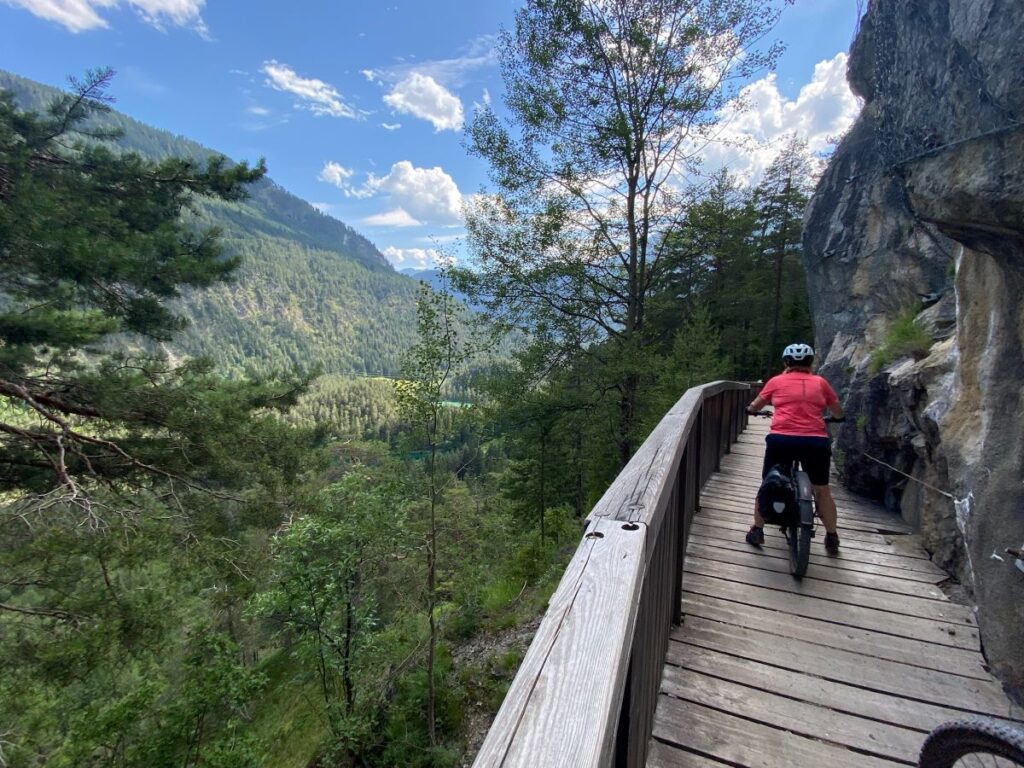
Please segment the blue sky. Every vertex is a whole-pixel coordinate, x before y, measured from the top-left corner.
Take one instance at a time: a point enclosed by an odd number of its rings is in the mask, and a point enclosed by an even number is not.
[[[488,98],[500,112],[502,87],[493,52],[493,35],[511,24],[517,3],[512,0],[424,0],[409,2],[223,0],[0,0],[0,67],[54,86],[97,66],[113,66],[118,73],[112,88],[117,108],[148,124],[191,138],[239,160],[266,156],[271,176],[284,187],[363,232],[400,268],[428,264],[436,248],[446,248],[462,231],[458,209],[463,196],[478,192],[486,183],[486,166],[465,154],[461,124]],[[821,149],[852,120],[857,108],[843,77],[846,53],[855,31],[857,0],[799,0],[785,11],[776,35],[788,45],[775,73],[750,84],[747,98],[755,109],[731,118],[729,132],[759,144],[745,153],[723,148],[710,152],[709,164],[726,164],[752,177],[771,160],[777,137],[793,129],[808,138],[813,149]]]

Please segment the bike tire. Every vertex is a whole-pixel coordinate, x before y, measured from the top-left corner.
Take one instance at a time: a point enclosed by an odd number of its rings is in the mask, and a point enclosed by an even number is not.
[[[984,755],[1002,758],[1020,766],[1024,766],[1024,729],[992,720],[976,719],[945,723],[932,731],[923,743],[918,762],[919,768],[952,768],[961,758]]]
[[[787,531],[790,554],[790,571],[792,576],[799,581],[806,573],[809,561],[810,546],[813,530],[813,524],[801,523],[790,526]],[[809,501],[799,501],[802,520],[809,516],[803,505],[810,505]]]

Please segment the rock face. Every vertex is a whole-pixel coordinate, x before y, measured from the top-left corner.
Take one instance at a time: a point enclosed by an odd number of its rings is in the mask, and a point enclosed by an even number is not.
[[[1020,73],[1024,72],[1024,4],[1017,0],[872,0],[850,54],[849,81],[865,102],[860,119],[840,144],[810,203],[805,220],[804,248],[821,371],[843,394],[850,417],[837,442],[837,461],[848,486],[882,499],[918,526],[934,560],[958,576],[976,600],[984,650],[993,670],[1018,691],[1024,684],[1024,575],[1005,550],[1024,546],[1024,89]],[[877,462],[882,461],[913,477],[912,481]],[[911,341],[897,344],[909,325]]]

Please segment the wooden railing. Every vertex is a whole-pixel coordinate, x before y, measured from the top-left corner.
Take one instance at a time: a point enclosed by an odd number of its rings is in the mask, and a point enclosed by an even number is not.
[[[644,766],[670,627],[680,621],[682,568],[688,533],[701,488],[746,424],[745,407],[751,400],[749,385],[732,382],[717,382],[689,389],[665,416],[589,514],[582,541],[549,603],[548,609],[476,759],[474,767]]]

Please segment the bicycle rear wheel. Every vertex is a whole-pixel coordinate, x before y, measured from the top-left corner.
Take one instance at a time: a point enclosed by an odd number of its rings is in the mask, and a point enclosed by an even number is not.
[[[1024,729],[995,721],[979,719],[946,723],[933,730],[922,747],[918,763],[920,768],[968,768],[972,766],[991,766],[995,768],[1009,768],[1013,766],[1024,766]]]
[[[787,529],[786,535],[789,543],[790,555],[790,570],[792,575],[799,580],[805,575],[808,567],[812,527],[801,524]]]
[[[813,530],[813,524],[801,522],[790,527],[787,531],[787,538],[789,543],[790,557],[790,570],[795,579],[802,579],[807,570],[809,560],[810,546]],[[803,505],[810,505],[809,501],[799,501],[801,512],[801,520],[808,519],[813,520],[813,513],[809,510],[805,509]]]

